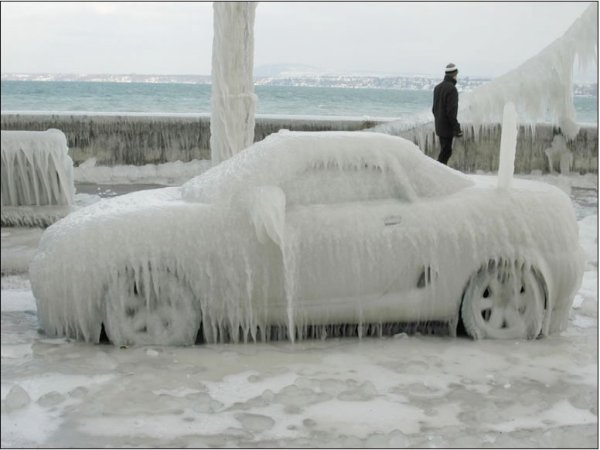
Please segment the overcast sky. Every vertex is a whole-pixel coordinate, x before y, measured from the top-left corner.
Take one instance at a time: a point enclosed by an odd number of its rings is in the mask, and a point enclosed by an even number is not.
[[[456,62],[464,76],[498,76],[516,67],[562,35],[590,2],[512,2],[414,3],[334,2],[330,3],[300,2],[285,3],[263,2],[257,6],[255,28],[255,67],[274,64],[298,64],[341,73],[416,74],[439,74],[448,62]],[[1,65],[3,73],[77,73],[210,74],[212,38],[212,3],[143,3],[107,2],[101,3],[1,2]],[[595,79],[596,68],[577,78]]]

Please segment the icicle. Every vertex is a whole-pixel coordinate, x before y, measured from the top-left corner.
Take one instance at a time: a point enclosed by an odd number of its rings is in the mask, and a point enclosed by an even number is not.
[[[571,167],[573,163],[573,153],[568,149],[564,135],[558,134],[554,136],[551,146],[543,151],[547,157],[550,173],[554,173],[555,163],[558,159],[558,172],[562,175],[569,175]]]
[[[295,341],[295,332],[296,328],[295,313],[296,289],[296,284],[298,275],[295,257],[298,251],[298,245],[295,236],[293,236],[289,233],[286,233],[286,237],[285,244],[282,249],[283,264],[284,270],[284,285],[286,305],[287,326],[288,336],[292,343]]]
[[[500,160],[498,174],[498,187],[501,189],[509,189],[511,185],[514,172],[514,166],[518,131],[517,114],[514,105],[509,102],[504,106],[504,115],[502,125],[502,129],[500,149]]]

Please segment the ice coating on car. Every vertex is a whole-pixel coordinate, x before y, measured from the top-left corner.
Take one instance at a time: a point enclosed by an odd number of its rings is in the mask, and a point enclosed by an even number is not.
[[[69,156],[66,137],[60,130],[51,129],[46,131],[1,131],[1,190],[2,226],[27,225],[32,226],[47,225],[66,215],[73,202],[75,190],[73,180],[73,162]]]
[[[470,185],[470,181],[460,172],[441,167],[437,162],[425,157],[417,146],[408,140],[379,133],[363,132],[294,132],[282,130],[251,146],[251,150],[241,152],[183,185],[183,199],[190,201],[209,203],[233,200],[251,186],[278,185],[284,189],[288,203],[332,203],[350,200],[398,197],[410,202],[420,197],[432,197],[448,193]]]
[[[381,333],[399,323],[446,323],[453,334],[465,288],[484,273],[523,274],[536,282],[536,290],[543,293],[544,323],[535,323],[545,335],[564,328],[571,303],[581,280],[583,259],[574,212],[568,196],[556,188],[532,181],[514,180],[511,189],[497,190],[496,177],[465,176],[427,157],[405,139],[371,133],[282,133],[252,146],[181,187],[138,192],[99,202],[76,211],[46,230],[29,269],[41,326],[49,336],[69,336],[98,343],[103,324],[109,339],[116,345],[139,344],[190,345],[199,337],[206,342],[251,341]],[[293,180],[302,180],[311,171],[312,193],[304,182],[299,193]],[[373,181],[374,170],[391,185],[360,186]],[[343,173],[354,180],[354,187],[343,177],[332,176]]]

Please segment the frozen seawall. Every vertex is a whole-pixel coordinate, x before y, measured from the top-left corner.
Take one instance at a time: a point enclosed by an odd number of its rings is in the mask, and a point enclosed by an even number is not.
[[[581,173],[598,173],[598,130],[596,126],[582,126],[574,140],[570,141],[563,137],[558,127],[548,124],[538,124],[533,126],[525,125],[518,125],[517,145],[514,166],[515,173],[529,173],[535,170],[540,170],[544,173],[566,171]],[[478,171],[491,172],[497,171],[499,166],[499,153],[502,130],[501,124],[475,125],[462,123],[464,136],[453,140],[453,153],[450,162],[451,166],[465,172],[470,173]],[[433,124],[428,124],[411,130],[397,131],[385,125],[377,126],[377,131],[405,137],[412,140],[429,156],[437,159],[440,149],[439,142],[433,128]],[[563,143],[562,147],[556,143]]]
[[[98,165],[139,165],[210,158],[210,116],[206,114],[159,115],[135,114],[25,114],[9,113],[1,115],[1,129],[6,130],[45,130],[49,128],[57,128],[63,131],[67,137],[71,156],[76,166],[94,156]],[[384,121],[358,118],[278,116],[256,116],[255,142],[282,128],[297,131],[352,131],[369,129],[377,126],[377,130],[409,138],[419,145],[428,155],[436,157],[439,149],[433,130],[427,125],[415,129],[398,131]],[[501,130],[499,123],[476,128],[464,123],[465,137],[455,143],[455,149],[451,162],[452,166],[466,172],[497,171]],[[520,126],[515,167],[516,173],[528,173],[533,170],[550,171],[550,166],[546,150],[550,148],[559,129],[551,125],[539,124],[532,128]],[[597,126],[583,126],[574,141],[566,142],[572,171],[583,173],[597,172],[598,139]]]
[[[58,128],[66,134],[73,162],[77,165],[92,157],[96,158],[97,165],[141,165],[151,163],[155,164],[180,160],[185,162],[195,159],[210,159],[210,116],[206,114],[174,114],[170,115],[126,114],[122,115],[114,114],[6,114],[2,113],[1,118],[1,130],[45,130],[49,128]],[[331,118],[303,118],[295,116],[287,117],[283,116],[273,117],[256,117],[255,142],[283,128],[295,131],[326,131],[331,130],[354,131],[372,127],[381,122],[366,120]]]

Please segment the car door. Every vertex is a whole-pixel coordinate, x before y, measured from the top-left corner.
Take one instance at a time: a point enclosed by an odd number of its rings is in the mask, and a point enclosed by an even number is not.
[[[420,224],[413,217],[415,208],[419,208],[421,217],[427,213],[427,208],[419,207],[419,200],[409,195],[408,180],[400,180],[392,173],[366,165],[358,169],[346,170],[339,167],[323,168],[304,173],[282,186],[287,198],[285,225],[285,243],[283,253],[288,314],[297,320],[309,323],[348,322],[425,319],[430,306],[426,301],[434,274],[427,264],[431,243],[419,236]]]

